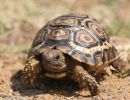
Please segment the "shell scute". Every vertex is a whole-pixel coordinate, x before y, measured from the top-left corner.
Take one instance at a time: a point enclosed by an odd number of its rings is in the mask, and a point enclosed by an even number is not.
[[[95,38],[90,34],[88,34],[90,33],[85,30],[79,30],[75,32],[75,34],[74,39],[76,44],[84,47],[91,47],[97,45],[97,42]]]
[[[50,34],[48,34],[48,39],[53,40],[68,40],[70,32],[68,31],[70,30],[64,29],[58,29],[56,30],[51,30]]]
[[[102,26],[101,28],[101,24],[100,26],[97,21],[90,19],[86,19],[83,21],[84,27],[85,27],[91,30],[100,40],[105,41],[105,40],[109,41],[109,36],[108,36],[103,28]]]
[[[56,26],[63,26],[61,27],[66,26],[70,26],[68,27],[74,26],[78,26],[78,20],[73,18],[61,17],[57,17],[59,18],[54,19],[50,25],[51,26],[55,27]]]

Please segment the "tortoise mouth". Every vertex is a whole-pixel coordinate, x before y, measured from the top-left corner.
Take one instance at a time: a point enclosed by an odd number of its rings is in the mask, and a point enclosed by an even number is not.
[[[55,73],[64,72],[67,70],[66,64],[62,65],[64,66],[48,66],[44,67],[45,70],[49,72]]]
[[[47,72],[46,71],[45,76],[51,78],[58,79],[62,78],[66,76],[66,72]]]
[[[46,71],[45,76],[51,78],[58,79],[62,78],[66,76],[66,69],[67,71],[66,65],[64,65],[61,67],[62,66],[56,67],[53,66],[47,67]]]

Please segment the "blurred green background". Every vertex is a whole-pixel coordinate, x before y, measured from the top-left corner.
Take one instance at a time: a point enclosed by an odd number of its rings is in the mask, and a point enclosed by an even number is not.
[[[63,14],[74,13],[82,13],[90,15],[92,17],[96,18],[105,29],[111,36],[115,36],[120,38],[125,37],[130,38],[130,0],[0,0],[0,53],[11,52],[27,52],[35,35],[36,35],[37,31],[51,19]]]

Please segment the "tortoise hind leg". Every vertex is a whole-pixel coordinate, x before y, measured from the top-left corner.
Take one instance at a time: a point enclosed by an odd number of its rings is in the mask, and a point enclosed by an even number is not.
[[[111,63],[112,67],[113,67],[120,72],[122,72],[126,71],[127,67],[127,64],[119,57],[118,59]]]
[[[26,85],[27,87],[34,88],[39,88],[40,86],[38,80],[41,70],[42,71],[41,67],[42,69],[41,64],[41,63],[34,58],[30,58],[32,59],[28,59],[26,62],[26,63],[25,67],[22,73],[21,79],[22,83]]]
[[[99,85],[96,81],[95,78],[90,75],[87,71],[82,68],[82,66],[75,66],[74,70],[73,71],[73,76],[72,76],[74,80],[78,82],[80,87],[80,88],[85,89],[87,89],[88,88],[90,92],[93,96],[98,95],[100,91]]]

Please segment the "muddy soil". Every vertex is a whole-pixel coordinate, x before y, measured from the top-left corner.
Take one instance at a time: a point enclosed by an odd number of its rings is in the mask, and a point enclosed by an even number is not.
[[[130,100],[130,76],[119,78],[115,75],[107,76],[104,80],[100,82],[100,86],[103,87],[103,91],[101,92],[100,96],[96,96],[92,97],[88,91],[85,93],[86,97],[83,97],[76,94],[79,90],[78,84],[72,81],[62,80],[64,81],[59,81],[53,80],[47,81],[47,87],[42,90],[34,89],[30,89],[24,86],[20,81],[20,69],[21,71],[24,67],[25,61],[27,56],[27,52],[19,51],[17,50],[13,52],[9,51],[3,52],[0,53],[0,100]],[[31,35],[15,34],[15,36],[14,37],[12,33],[11,33],[1,36],[1,46],[8,46],[8,44],[12,41],[8,41],[12,39],[14,42],[17,48],[18,47],[19,47],[25,43],[31,45],[31,42],[34,36],[35,35]],[[123,53],[124,61],[129,64],[130,56],[129,57],[130,44],[130,40],[126,38],[122,39],[121,39],[117,37],[112,37],[111,39],[116,46],[118,50],[122,53]],[[9,36],[11,39],[8,39]],[[19,39],[17,38],[20,37]]]

